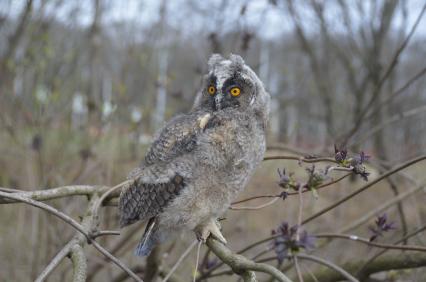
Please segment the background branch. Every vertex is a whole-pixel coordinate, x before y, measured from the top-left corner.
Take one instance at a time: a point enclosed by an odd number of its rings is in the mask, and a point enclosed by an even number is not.
[[[238,254],[232,253],[227,247],[211,237],[209,237],[207,241],[207,245],[212,251],[217,256],[226,264],[231,267],[234,273],[247,277],[252,277],[252,275],[246,272],[253,271],[257,271],[267,273],[274,277],[276,279],[281,282],[291,282],[291,280],[278,270],[274,267],[270,265],[260,263],[256,263],[250,260],[245,257]]]

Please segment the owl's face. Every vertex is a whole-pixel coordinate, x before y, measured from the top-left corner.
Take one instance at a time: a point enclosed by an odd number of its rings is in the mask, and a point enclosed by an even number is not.
[[[263,104],[265,99],[269,102],[269,96],[264,90],[261,82],[253,71],[246,65],[241,57],[237,55],[231,55],[229,59],[225,59],[219,55],[213,55],[209,61],[209,73],[205,76],[202,91],[200,105],[211,110],[216,111],[231,107],[243,110],[246,110],[247,108],[259,106],[259,102]],[[266,94],[268,97],[261,97]]]

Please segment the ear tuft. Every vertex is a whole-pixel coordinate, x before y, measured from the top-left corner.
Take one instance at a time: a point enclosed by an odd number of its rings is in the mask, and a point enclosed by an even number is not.
[[[229,57],[231,61],[239,67],[242,68],[245,64],[244,60],[243,59],[240,55],[234,54],[231,53]]]
[[[219,54],[212,54],[209,59],[208,61],[209,69],[210,69],[214,68],[217,64],[223,60],[225,59]]]

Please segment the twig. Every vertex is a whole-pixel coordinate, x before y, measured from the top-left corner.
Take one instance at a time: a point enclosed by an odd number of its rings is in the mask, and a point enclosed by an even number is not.
[[[2,188],[1,191],[6,192],[14,192],[10,194],[12,194],[20,196],[38,201],[44,201],[56,199],[66,197],[72,196],[91,195],[95,193],[107,191],[108,187],[101,186],[77,185],[71,186],[66,186],[48,189],[44,189],[33,191],[24,191],[6,188]],[[4,200],[0,200],[0,204],[13,203],[18,201],[16,200],[10,199],[6,201]]]
[[[277,197],[267,202],[267,203],[256,206],[250,207],[252,206],[246,206],[240,207],[230,206],[229,209],[234,210],[258,210],[264,208],[273,204],[278,200],[281,198]]]
[[[364,272],[364,271],[368,266],[368,265],[373,263],[377,258],[389,250],[387,249],[385,249],[375,255],[370,259],[366,262],[362,264],[362,266],[358,269],[357,273],[359,274]],[[398,244],[405,241],[414,236],[426,230],[426,224],[416,230],[410,233],[398,240],[394,242],[394,244]]]
[[[41,209],[46,211],[61,219],[65,222],[84,235],[87,239],[87,240],[91,240],[90,236],[85,232],[80,224],[73,219],[67,215],[52,207],[48,205],[20,195],[11,193],[0,192],[0,197],[2,198],[11,199],[18,202],[22,202]]]
[[[73,219],[67,215],[52,207],[43,203],[15,194],[0,192],[0,197],[10,199],[28,204],[46,211],[59,218],[70,225],[79,232],[100,252],[107,257],[118,266],[129,274],[133,278],[137,281],[143,281],[126,266],[101,246],[94,240],[86,232],[80,224]]]
[[[297,218],[296,240],[298,242],[300,239],[300,228],[302,220],[303,212],[303,198],[302,189],[299,188],[298,192],[299,198],[299,206]],[[304,282],[300,269],[297,257],[295,256],[293,256],[294,262],[294,264],[299,281],[300,282]]]
[[[200,255],[200,253],[202,241],[200,240],[198,243],[197,249],[197,253],[196,260],[195,268],[193,276],[193,282],[197,281],[196,280],[196,279],[198,272],[198,267]]]
[[[424,67],[411,78],[401,87],[393,93],[386,99],[379,103],[378,107],[383,107],[388,104],[398,96],[403,93],[408,88],[417,80],[426,74],[426,67]],[[372,113],[366,117],[366,120],[371,119],[375,114],[374,112]]]
[[[120,235],[120,231],[110,230],[102,230],[104,231],[100,231],[93,233],[92,238],[95,238],[103,236],[112,235],[116,235],[116,236]]]
[[[184,259],[188,256],[192,249],[196,246],[197,242],[196,240],[191,243],[191,244],[182,254],[170,270],[167,275],[163,278],[162,282],[166,282],[171,276],[175,271]]]
[[[293,260],[297,275],[299,282],[304,282],[301,272],[297,257],[298,256],[293,256]]]
[[[352,145],[357,144],[361,144],[373,135],[383,129],[390,124],[415,115],[426,112],[426,105],[424,106],[418,107],[404,112],[393,115],[393,116],[386,120],[382,123],[375,126],[371,128],[360,137],[352,143],[353,142],[349,143]]]
[[[359,280],[354,277],[342,268],[338,266],[337,265],[323,259],[315,256],[303,254],[297,254],[295,257],[306,260],[312,261],[325,266],[337,272],[345,278],[350,281],[355,282],[359,282]],[[312,275],[315,277],[315,274]]]
[[[299,148],[292,147],[287,144],[280,143],[276,143],[267,146],[267,150],[280,150],[285,151],[298,155],[302,155],[306,156],[310,154],[309,153],[305,151],[303,151]]]
[[[17,193],[26,192],[21,190],[8,188],[2,187],[0,187],[0,191],[10,193]]]
[[[342,171],[351,172],[355,169],[352,166],[348,167],[335,166],[331,166],[326,169],[325,174],[327,174],[332,171]]]
[[[401,245],[387,244],[372,242],[365,238],[359,237],[355,235],[344,234],[326,233],[322,233],[314,235],[317,238],[336,238],[348,240],[365,244],[369,246],[386,249],[400,250],[407,251],[415,251],[426,252],[426,247],[411,245]]]
[[[237,201],[232,203],[232,205],[234,205],[245,202],[257,199],[266,198],[275,198],[280,196],[275,194],[271,194],[269,195],[264,195],[254,196],[241,200]]]
[[[393,205],[403,200],[413,194],[421,190],[425,185],[425,183],[423,183],[410,190],[400,194],[376,208],[363,215],[362,217],[358,219],[353,221],[339,230],[338,233],[345,233],[350,231],[356,228],[365,223],[371,218],[375,216]]]
[[[422,253],[417,254],[409,255],[398,254],[389,255],[379,259],[377,261],[367,264],[362,275],[355,275],[361,281],[366,281],[365,278],[372,274],[385,271],[391,270],[406,269],[424,267],[426,266],[426,254]],[[320,269],[314,273],[315,277],[320,281],[334,282],[341,281],[347,278],[339,272],[338,272],[333,269],[327,268],[325,269]],[[341,268],[346,270],[346,271],[354,276],[356,271],[363,265],[365,264],[365,259],[360,259],[362,260],[348,262],[342,265]],[[313,280],[308,276],[305,277],[305,282],[310,282]]]
[[[201,264],[201,273],[203,270],[203,268],[206,268],[207,264],[209,261],[209,256],[211,252],[211,250],[209,249],[207,249],[203,257]]]
[[[130,276],[137,281],[142,282],[144,281],[140,278],[134,273],[123,263],[105,249],[95,241],[91,241],[92,245],[100,252],[123,270],[128,273],[129,277]]]
[[[404,163],[400,165],[395,168],[390,170],[382,175],[371,182],[363,186],[357,190],[352,193],[326,208],[302,221],[302,224],[305,224],[331,210],[345,202],[349,200],[358,194],[362,192],[389,176],[397,172],[418,162],[422,161],[426,159],[426,155],[422,155],[422,156],[415,158]]]
[[[416,19],[416,20],[409,33],[403,42],[397,50],[387,70],[379,83],[383,84],[389,76],[392,71],[397,63],[400,55],[407,45],[414,34],[426,10],[426,4],[424,4],[421,11]]]
[[[129,179],[131,180],[127,180],[120,183],[111,188],[109,188],[106,192],[102,194],[99,200],[96,204],[94,210],[95,214],[99,214],[98,213],[100,207],[103,203],[106,198],[111,194],[117,190],[122,188],[125,185],[129,184],[134,179]]]
[[[261,251],[250,259],[254,261],[255,261],[265,254],[266,254],[274,249],[271,247],[269,247]]]
[[[308,273],[314,282],[319,282],[313,273],[309,268],[304,265],[302,265],[302,267],[307,273],[308,271]]]
[[[241,200],[232,203],[232,205],[234,205],[245,202],[257,199],[266,198],[280,198],[283,196],[280,194],[270,194],[268,195],[264,195],[254,196]],[[352,175],[352,173],[348,173],[336,179],[318,186],[316,189],[317,190],[321,189],[341,181],[342,180],[351,175]],[[298,190],[297,192],[291,192],[287,193],[288,196],[297,195],[299,194]],[[304,193],[312,191],[308,189],[303,189],[301,193]],[[238,210],[242,208],[240,208],[232,207],[229,209]],[[260,206],[252,208],[252,207],[246,208],[249,209],[259,209],[257,208]],[[273,202],[271,201],[266,204],[263,205],[269,205],[268,203]]]
[[[112,247],[110,252],[115,255],[120,250],[126,246],[130,246],[130,244],[133,240],[132,241],[133,237],[138,235],[138,233],[135,227],[130,227],[130,231],[129,229],[123,236],[120,236],[120,238],[116,244]],[[105,264],[107,261],[105,257],[102,261],[95,263],[92,268],[91,266],[91,271],[88,275],[88,280],[93,280],[94,278],[99,272]]]
[[[375,89],[371,98],[368,102],[365,108],[360,113],[354,126],[346,135],[346,139],[345,142],[347,142],[352,135],[359,129],[363,122],[365,116],[370,110],[372,106],[378,97],[383,85],[389,77],[396,65],[398,61],[400,55],[407,45],[412,36],[417,28],[417,27],[421,20],[426,9],[426,4],[424,4],[421,11],[418,16],[414,24],[409,33],[403,42],[400,46],[395,53],[391,62],[382,78],[380,79]]]
[[[299,189],[298,194],[299,192],[299,206],[297,220],[296,240],[297,241],[299,241],[300,237],[300,227],[302,223],[303,209],[303,200],[302,189]]]
[[[317,157],[309,158],[305,157],[291,156],[281,155],[279,156],[268,156],[263,159],[263,161],[278,160],[296,160],[301,162],[310,163],[325,162],[329,162],[336,163],[336,160],[332,158],[325,158],[327,157],[321,158],[315,158]]]
[[[352,173],[348,173],[336,179],[326,183],[322,184],[317,187],[316,186],[316,190],[318,190],[334,184],[341,181],[342,180],[351,175],[352,175]],[[306,190],[301,193],[304,193],[308,191],[310,190]],[[291,193],[288,194],[291,195]]]
[[[207,246],[225,263],[236,273],[240,274],[241,276],[248,275],[247,272],[252,271],[257,271],[267,273],[271,275],[279,281],[284,282],[290,282],[292,281],[288,278],[281,272],[274,267],[270,265],[261,263],[257,263],[246,258],[246,257],[233,253],[224,245],[210,236],[207,240]]]
[[[72,239],[59,251],[46,267],[42,272],[36,279],[35,282],[41,282],[46,280],[46,279],[50,274],[61,262],[70,252],[71,248],[75,245],[75,241],[76,240]]]

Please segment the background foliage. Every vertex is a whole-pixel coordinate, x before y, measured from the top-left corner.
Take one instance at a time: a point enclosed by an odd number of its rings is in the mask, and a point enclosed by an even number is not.
[[[1,0],[0,9],[0,186],[29,191],[74,184],[84,184],[112,186],[123,181],[129,171],[139,163],[156,130],[174,114],[189,110],[207,67],[206,61],[211,53],[239,53],[260,76],[273,98],[267,156],[281,156],[262,164],[241,199],[257,195],[276,195],[283,192],[282,186],[297,194],[295,186],[284,185],[276,171],[283,168],[301,188],[313,177],[311,165],[297,159],[319,156],[338,160],[334,165],[347,168],[351,163],[342,163],[335,154],[346,148],[357,159],[361,151],[372,157],[366,167],[370,180],[409,159],[426,154],[426,92],[425,5],[423,1],[339,1],[293,1],[289,0],[251,1],[193,1],[33,0],[21,1]],[[390,243],[425,225],[424,163],[419,163],[395,174],[304,227],[308,234],[328,232],[340,233],[344,230],[369,238],[374,235],[379,242]],[[36,278],[56,253],[73,236],[74,231],[47,214],[23,205],[0,205],[0,280],[27,281]],[[285,222],[295,226],[300,216],[300,201],[296,195],[283,201],[275,196],[273,204],[254,210],[231,210],[223,224],[230,248],[236,250],[269,235]],[[304,194],[303,217],[309,217],[365,184],[363,179],[351,172],[351,176],[326,189]],[[375,250],[342,240],[333,240],[323,248],[316,247],[312,252],[338,264],[369,258],[375,254]],[[131,250],[143,231],[142,226],[134,226],[117,237],[100,237],[98,241],[130,266],[142,265]],[[120,281],[120,271],[88,248],[88,280],[99,281],[111,278]],[[76,219],[84,215],[87,205],[85,198],[72,197],[53,200],[48,203]],[[164,246],[156,260],[166,268],[172,264],[194,237],[187,233],[177,244]],[[421,281],[426,280],[424,268],[415,271],[387,272],[377,278],[386,280]],[[101,225],[104,229],[117,229],[117,216],[115,207],[104,207]],[[315,188],[348,173],[337,170],[325,175],[328,168],[325,164],[315,167],[324,179]],[[52,281],[70,279],[73,270],[64,262],[51,276]],[[396,228],[382,233],[384,224],[367,229],[374,224],[374,216],[383,216],[384,212]],[[176,273],[189,280],[194,259],[187,259]],[[248,257],[271,255],[277,250],[268,245],[252,251]],[[426,245],[424,231],[410,239],[409,244]],[[316,265],[304,262],[302,272],[315,271]],[[367,217],[366,221],[352,230],[348,227]],[[202,266],[218,263],[213,259],[202,262]],[[249,204],[263,204],[266,200],[261,198]],[[286,272],[295,275],[294,267]]]

